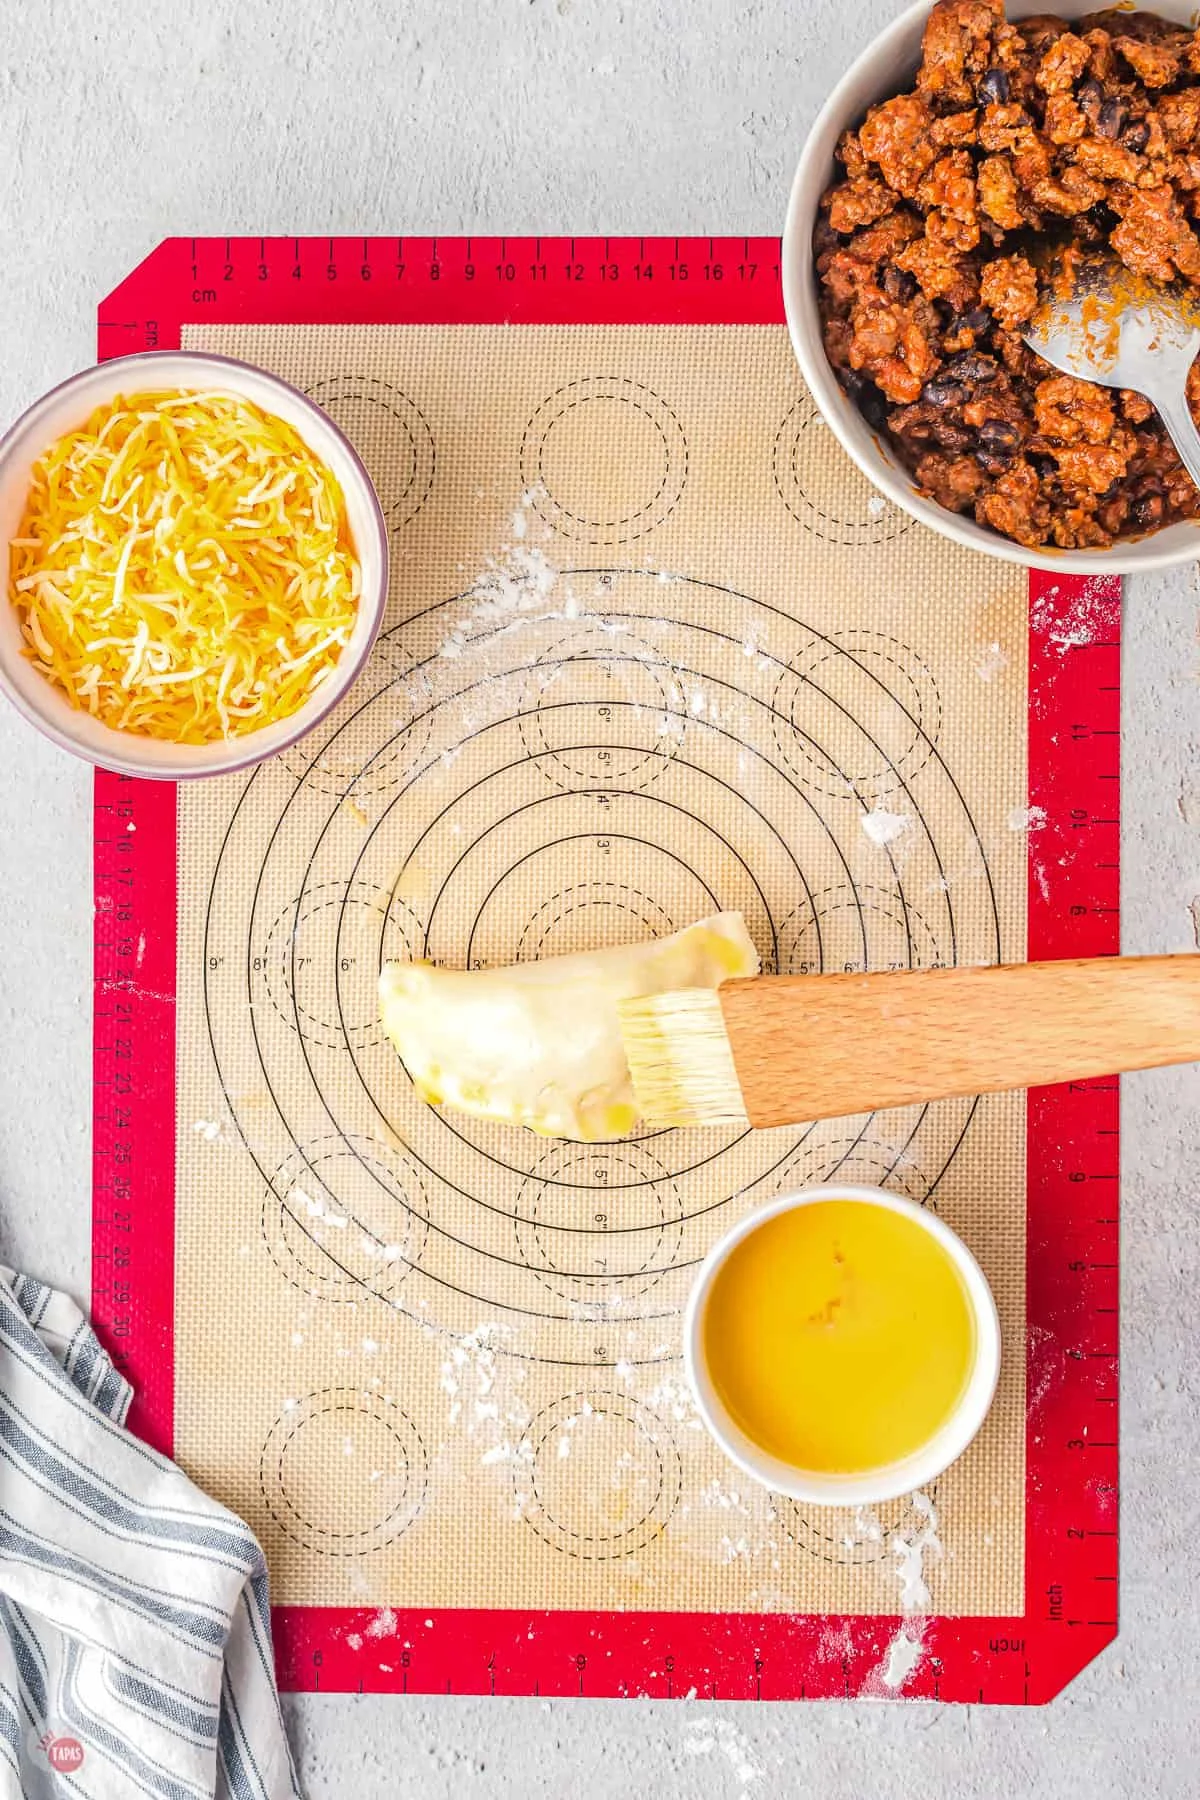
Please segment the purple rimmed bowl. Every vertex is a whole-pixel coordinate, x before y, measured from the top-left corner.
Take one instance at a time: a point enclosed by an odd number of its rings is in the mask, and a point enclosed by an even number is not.
[[[384,616],[388,587],[388,538],[380,503],[359,456],[339,428],[315,402],[281,379],[235,359],[184,351],[160,351],[118,358],[78,373],[36,402],[0,441],[0,687],[21,713],[59,746],[92,763],[125,774],[169,780],[211,776],[247,768],[286,749],[309,733],[347,693],[369,656]],[[286,717],[245,734],[200,745],[176,744],[112,728],[76,707],[36,669],[24,652],[18,615],[8,596],[10,540],[17,534],[36,462],[60,436],[83,423],[95,408],[119,397],[153,389],[220,392],[239,397],[286,421],[339,480],[344,499],[348,524],[361,570],[361,588],[355,628],[333,671],[306,702]]]

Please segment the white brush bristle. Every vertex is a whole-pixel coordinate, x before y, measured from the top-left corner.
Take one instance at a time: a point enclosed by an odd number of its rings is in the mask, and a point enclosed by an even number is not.
[[[687,989],[622,1001],[617,1008],[635,1096],[645,1121],[662,1125],[705,1125],[748,1124],[747,1114],[716,989]]]

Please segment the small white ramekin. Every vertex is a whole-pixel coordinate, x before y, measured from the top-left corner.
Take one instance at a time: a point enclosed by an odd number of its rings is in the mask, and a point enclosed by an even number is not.
[[[979,1430],[990,1408],[999,1375],[1001,1342],[999,1321],[992,1293],[980,1267],[963,1241],[931,1211],[882,1188],[827,1184],[784,1195],[744,1216],[708,1253],[693,1287],[684,1320],[684,1361],[703,1422],[726,1455],[746,1473],[772,1490],[810,1504],[850,1506],[880,1503],[912,1492],[930,1483],[964,1452]],[[717,1392],[707,1366],[704,1343],[705,1311],[716,1275],[737,1245],[767,1222],[788,1211],[829,1200],[844,1200],[883,1208],[906,1216],[930,1233],[948,1254],[963,1281],[974,1321],[976,1350],[971,1375],[955,1410],[930,1441],[903,1460],[866,1471],[843,1474],[805,1470],[771,1456],[745,1434],[729,1414]]]
[[[351,685],[367,659],[383,619],[388,589],[388,542],[385,522],[374,488],[357,453],[330,417],[308,397],[274,375],[230,358],[183,351],[161,351],[115,359],[78,373],[35,403],[0,441],[0,689],[32,723],[61,747],[93,763],[121,773],[172,780],[226,773],[250,766],[294,744],[326,716]],[[36,460],[62,435],[83,423],[98,405],[153,389],[218,391],[243,398],[288,422],[340,482],[362,577],[358,616],[354,631],[335,668],[309,700],[287,717],[255,731],[202,745],[179,745],[114,729],[71,705],[65,695],[38,673],[24,653],[18,615],[9,598],[9,543],[18,530]]]
[[[811,242],[820,199],[834,178],[834,148],[843,130],[859,123],[869,107],[909,87],[919,60],[922,33],[930,11],[930,0],[915,0],[877,36],[836,85],[811,126],[793,181],[783,236],[781,274],[789,332],[804,378],[826,423],[872,485],[915,518],[962,545],[1011,562],[1052,571],[1095,575],[1138,572],[1195,562],[1200,556],[1200,522],[1178,523],[1144,538],[1120,542],[1103,549],[1057,550],[1051,547],[1030,550],[920,494],[892,449],[873,430],[839,384],[824,350]],[[1155,0],[1150,10],[1189,26],[1194,24],[1192,0]],[[1052,12],[1073,20],[1096,10],[1093,0],[1056,0]],[[1037,0],[1009,0],[1006,13],[1013,22],[1048,9]]]

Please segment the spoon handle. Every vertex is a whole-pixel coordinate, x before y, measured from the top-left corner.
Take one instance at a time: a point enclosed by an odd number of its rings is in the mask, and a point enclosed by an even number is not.
[[[1161,418],[1183,464],[1195,484],[1200,488],[1200,433],[1194,421],[1182,385],[1178,391],[1160,396],[1155,402]]]

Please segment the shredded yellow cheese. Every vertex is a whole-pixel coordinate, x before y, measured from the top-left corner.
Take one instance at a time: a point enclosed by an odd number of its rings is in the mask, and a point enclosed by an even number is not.
[[[199,744],[244,734],[293,713],[332,671],[355,628],[361,576],[338,482],[287,423],[240,399],[223,393],[149,392],[98,407],[83,427],[60,438],[36,464],[23,520],[10,546],[10,597],[20,616],[27,653],[40,672],[78,706],[117,729],[181,743]]]

